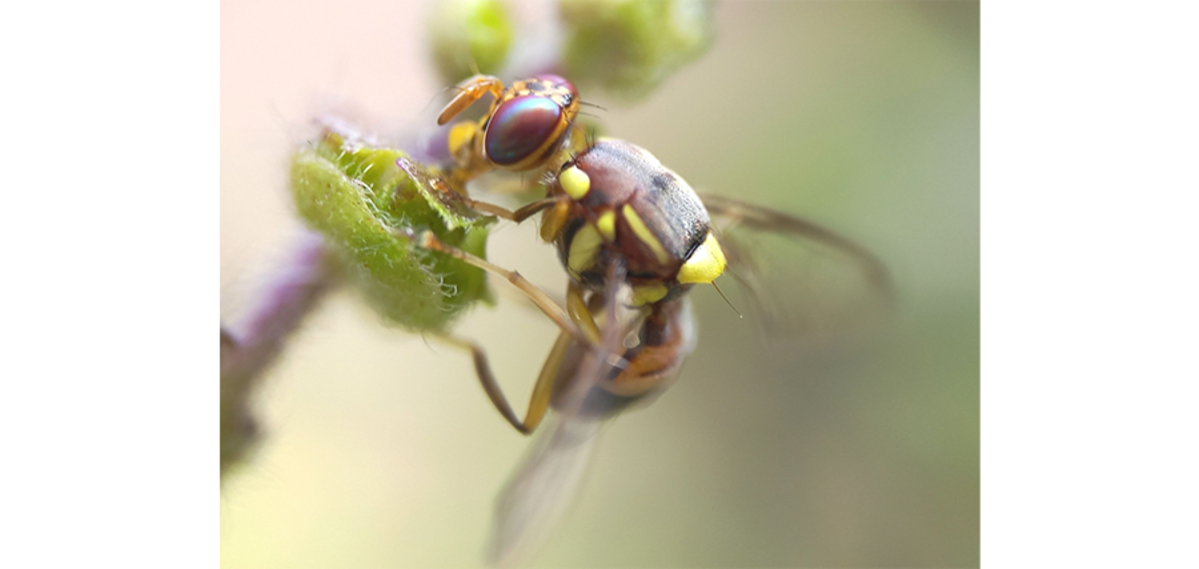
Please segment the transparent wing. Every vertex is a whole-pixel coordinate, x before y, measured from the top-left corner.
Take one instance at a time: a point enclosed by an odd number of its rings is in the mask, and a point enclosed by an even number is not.
[[[595,444],[595,439],[602,421],[594,418],[557,416],[551,418],[539,433],[534,447],[503,490],[497,502],[488,555],[490,564],[503,567],[523,565],[543,546],[572,504],[581,484]]]
[[[721,196],[705,194],[700,196],[713,219],[713,227],[729,261],[729,275],[741,285],[741,298],[760,322],[767,338],[819,342],[839,339],[850,333],[867,331],[889,314],[894,299],[889,273],[881,261],[866,248],[811,221],[764,207]]]
[[[488,558],[490,564],[501,566],[523,565],[542,547],[573,503],[580,487],[601,426],[615,415],[615,410],[597,408],[595,399],[588,396],[603,379],[617,375],[628,363],[622,358],[624,338],[635,324],[631,314],[622,314],[620,307],[626,304],[627,287],[613,283],[604,293],[602,306],[592,312],[600,324],[601,345],[592,347],[573,342],[561,361],[560,381],[556,382],[555,412],[537,434],[535,443],[501,493],[497,501]],[[608,283],[624,282],[623,268],[613,262],[613,274],[609,273]]]

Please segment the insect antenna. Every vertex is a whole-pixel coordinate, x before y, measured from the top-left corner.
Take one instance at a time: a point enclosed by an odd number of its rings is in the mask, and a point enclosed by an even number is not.
[[[720,296],[724,299],[727,305],[738,315],[739,319],[743,319],[744,317],[742,313],[735,307],[723,292],[716,283],[715,281],[712,281],[712,285],[716,290]]]
[[[606,112],[607,110],[606,108],[596,104],[581,100],[580,99],[579,104],[583,106],[587,106],[595,108]]]
[[[573,120],[568,121],[568,127],[576,130],[584,136],[584,140],[587,148],[594,146],[594,139],[591,135],[590,129],[579,125]],[[572,149],[571,154],[571,161],[577,160],[577,156]]]

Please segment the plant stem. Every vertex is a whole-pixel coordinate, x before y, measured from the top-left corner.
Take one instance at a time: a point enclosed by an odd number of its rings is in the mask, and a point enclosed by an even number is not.
[[[288,337],[293,333],[333,287],[336,280],[336,261],[329,253],[320,235],[306,230],[295,242],[286,261],[272,277],[266,289],[241,326],[232,330],[221,326],[221,475],[223,479],[229,468],[244,459],[257,440],[259,429],[251,411],[250,400],[264,373],[275,361],[284,348]]]

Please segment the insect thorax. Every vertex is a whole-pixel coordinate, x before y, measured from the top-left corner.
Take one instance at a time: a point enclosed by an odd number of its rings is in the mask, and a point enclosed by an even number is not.
[[[561,260],[573,277],[591,288],[600,288],[611,263],[618,260],[624,264],[629,280],[644,302],[652,302],[680,294],[688,287],[677,282],[680,267],[709,236],[709,217],[699,198],[686,182],[641,148],[627,142],[604,139],[587,149],[559,175],[555,189],[573,198],[570,219],[556,240]]]

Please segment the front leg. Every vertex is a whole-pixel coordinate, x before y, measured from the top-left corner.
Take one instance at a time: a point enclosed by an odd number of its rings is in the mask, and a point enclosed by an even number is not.
[[[497,101],[505,88],[501,80],[493,76],[481,75],[476,75],[463,81],[456,86],[457,93],[440,113],[438,117],[438,126],[445,125],[486,94],[491,93]]]

